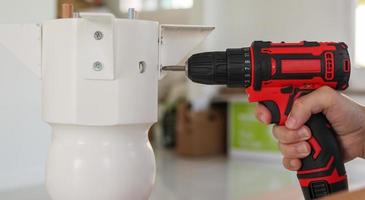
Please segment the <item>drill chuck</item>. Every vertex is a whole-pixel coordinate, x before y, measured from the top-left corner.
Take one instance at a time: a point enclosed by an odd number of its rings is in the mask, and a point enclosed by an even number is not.
[[[196,54],[190,57],[187,63],[187,74],[189,78],[194,82],[205,84],[214,85],[226,85],[229,87],[249,87],[251,84],[251,61],[250,48],[241,48],[237,49],[228,49],[224,52],[209,52]]]

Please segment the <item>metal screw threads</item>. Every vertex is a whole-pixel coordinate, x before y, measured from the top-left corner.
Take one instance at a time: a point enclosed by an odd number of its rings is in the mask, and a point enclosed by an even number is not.
[[[177,66],[163,66],[162,65],[161,70],[166,71],[184,71],[188,68],[185,66],[181,66],[175,65]]]
[[[97,61],[95,62],[94,62],[93,66],[93,70],[96,71],[101,71],[103,68],[103,64],[101,62]]]
[[[103,33],[100,31],[96,31],[94,34],[94,38],[97,40],[101,40],[103,37]]]

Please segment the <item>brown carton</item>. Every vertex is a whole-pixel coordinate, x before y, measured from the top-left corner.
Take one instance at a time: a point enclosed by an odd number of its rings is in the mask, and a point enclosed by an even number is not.
[[[188,104],[184,103],[178,106],[177,119],[177,145],[176,149],[178,154],[191,156],[214,155],[221,154],[225,152],[226,142],[226,117],[225,112],[220,109],[211,108],[207,110],[203,111],[191,111]]]

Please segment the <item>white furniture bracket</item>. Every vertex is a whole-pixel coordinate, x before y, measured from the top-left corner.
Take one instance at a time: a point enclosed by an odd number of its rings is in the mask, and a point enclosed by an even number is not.
[[[81,68],[82,78],[89,79],[114,80],[114,25],[115,17],[111,14],[99,13],[101,14],[91,13],[79,13],[82,19],[77,32],[77,39],[78,45],[77,45],[79,57],[78,64]]]

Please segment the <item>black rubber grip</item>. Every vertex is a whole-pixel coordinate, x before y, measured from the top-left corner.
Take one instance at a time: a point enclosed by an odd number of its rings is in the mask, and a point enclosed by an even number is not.
[[[346,173],[342,156],[335,133],[335,132],[326,118],[322,113],[311,116],[309,120],[306,123],[312,134],[312,138],[308,141],[311,146],[311,154],[302,160],[302,168],[298,171],[297,176],[301,185],[306,200],[315,199],[340,191],[347,190],[348,188]]]
[[[335,132],[326,118],[322,113],[312,115],[305,125],[311,130],[312,136],[308,141],[311,146],[311,153],[306,158],[302,159],[302,168],[296,173],[299,180],[305,199],[308,200],[317,199],[326,196],[330,194],[348,189],[348,185],[344,163],[342,157],[341,151],[339,147]],[[280,109],[274,101],[259,102],[266,107],[270,111],[272,118],[271,123],[276,123],[277,125],[280,118]]]

